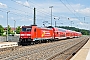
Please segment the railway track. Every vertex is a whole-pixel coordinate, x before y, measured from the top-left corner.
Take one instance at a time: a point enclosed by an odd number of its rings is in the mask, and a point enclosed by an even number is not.
[[[58,41],[50,43],[36,44],[37,45],[27,46],[19,47],[14,49],[14,48],[10,50],[1,51],[0,54],[0,60],[54,60],[59,59],[59,60],[63,59],[61,60],[68,59],[72,56],[64,57],[68,55],[73,55],[77,52],[75,51],[73,50],[76,49],[75,50],[78,48],[76,47],[76,48],[71,48],[76,46],[81,44],[78,43],[81,43],[82,45],[83,46],[86,42],[88,39],[87,37],[81,37],[79,38],[70,39],[66,40]],[[70,51],[74,52],[73,51],[75,52],[73,53],[68,53],[67,51],[72,52]],[[59,58],[62,56],[63,56],[63,58]]]
[[[64,51],[61,52],[53,56],[48,58],[47,60],[68,60],[78,52],[85,44],[88,40],[89,39],[83,39],[85,40],[81,41],[69,48]]]

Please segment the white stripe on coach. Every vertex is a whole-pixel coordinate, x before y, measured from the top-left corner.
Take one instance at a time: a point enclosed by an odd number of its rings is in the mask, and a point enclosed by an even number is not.
[[[26,36],[24,35],[28,36],[31,36],[31,34],[21,34],[21,36]]]

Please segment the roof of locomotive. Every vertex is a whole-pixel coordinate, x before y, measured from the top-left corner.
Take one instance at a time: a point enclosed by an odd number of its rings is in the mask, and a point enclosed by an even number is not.
[[[25,26],[22,26],[22,28],[31,28],[32,26],[36,26],[38,25],[33,25],[27,26],[23,25]]]
[[[31,26],[22,26],[22,28],[31,28]]]

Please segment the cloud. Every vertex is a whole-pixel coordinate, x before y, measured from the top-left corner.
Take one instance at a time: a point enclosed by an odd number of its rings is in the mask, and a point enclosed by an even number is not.
[[[28,2],[27,1],[25,2],[24,3],[25,6],[30,6]]]
[[[82,9],[76,10],[76,12],[86,15],[88,15],[89,17],[90,13],[90,8],[86,8]]]
[[[30,4],[26,1],[24,2],[20,1],[16,1],[17,3],[22,4],[26,6],[30,7]]]
[[[20,1],[16,1],[17,3],[22,4],[22,2]]]
[[[77,23],[83,26],[85,26],[89,25],[89,24],[81,22]]]
[[[90,30],[90,27],[89,29],[90,24],[85,23],[81,22],[78,23],[79,28],[84,29],[85,29],[88,30],[86,29]]]
[[[0,2],[0,8],[7,8],[7,5]]]
[[[84,23],[80,22],[79,23],[80,25],[84,25]]]

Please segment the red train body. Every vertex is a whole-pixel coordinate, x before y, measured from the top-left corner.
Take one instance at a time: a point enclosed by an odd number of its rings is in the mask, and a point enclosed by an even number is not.
[[[76,37],[80,37],[82,34],[79,32],[77,32],[73,31],[60,28],[48,27],[46,28],[38,27],[35,25],[31,25],[33,26],[22,26],[22,31],[20,33],[20,37],[19,42],[21,45],[26,44],[33,44],[37,42],[38,44],[38,42],[42,42],[45,41],[43,42],[52,41],[58,39],[63,39]]]

